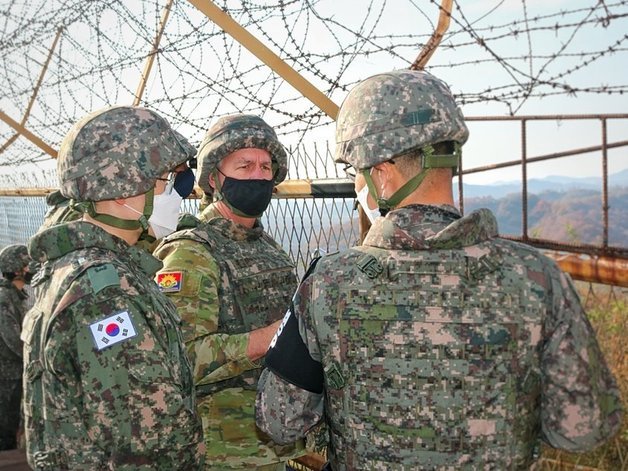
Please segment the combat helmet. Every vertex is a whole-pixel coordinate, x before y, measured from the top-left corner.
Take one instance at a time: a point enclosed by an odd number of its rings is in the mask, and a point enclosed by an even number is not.
[[[371,195],[376,200],[380,210],[386,211],[394,208],[421,184],[430,168],[457,168],[461,153],[461,147],[469,137],[463,116],[446,84],[425,71],[399,70],[373,76],[361,82],[351,90],[341,106],[337,120],[335,161],[341,163],[347,163],[363,174]],[[378,197],[369,169],[378,164],[389,161],[395,157],[415,152],[421,157],[421,171],[411,178],[394,194],[387,198]],[[438,156],[433,146],[445,142],[453,142],[453,153]]]
[[[16,273],[20,271],[31,263],[31,258],[28,253],[26,245],[16,244],[5,246],[0,252],[0,272],[5,273]]]
[[[463,116],[446,84],[428,72],[408,70],[399,70],[373,76],[364,80],[351,90],[342,104],[337,119],[335,161],[342,163],[347,163],[359,170],[369,168],[415,149],[420,149],[440,142],[453,141],[461,145],[465,143],[468,137],[468,131]]]
[[[61,191],[63,195],[76,201],[85,201],[94,202],[129,197],[146,193],[154,187],[157,178],[169,170],[185,162],[195,154],[195,148],[171,127],[165,119],[155,112],[144,108],[127,106],[115,106],[102,109],[86,116],[73,126],[62,142],[57,160],[57,170]]]
[[[199,173],[197,178],[199,186],[206,194],[211,195],[213,190],[209,183],[209,176],[214,171],[221,160],[233,152],[245,148],[254,148],[263,149],[269,152],[273,163],[275,185],[281,182],[285,179],[287,172],[287,154],[285,148],[279,141],[275,132],[261,117],[247,114],[235,114],[222,117],[211,126],[200,145],[196,156]]]

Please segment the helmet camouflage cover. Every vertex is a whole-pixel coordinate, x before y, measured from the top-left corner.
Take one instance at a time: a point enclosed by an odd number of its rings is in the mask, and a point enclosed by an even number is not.
[[[446,84],[425,71],[399,70],[373,76],[361,82],[350,91],[340,109],[337,120],[335,162],[347,163],[359,170],[371,167],[414,149],[419,149],[425,146],[447,141],[453,141],[463,145],[468,137],[468,131],[463,116]]]
[[[156,179],[166,172],[185,162],[194,155],[195,149],[185,138],[171,128],[170,124],[156,112],[144,108],[127,106],[116,106],[99,110],[84,117],[73,126],[62,142],[58,157],[57,170],[62,194],[77,201],[98,201],[129,197],[145,193],[154,187]]]
[[[270,154],[273,162],[276,167],[274,178],[275,183],[280,183],[285,179],[287,172],[287,154],[284,146],[280,143],[274,130],[259,116],[244,114],[236,114],[222,117],[211,126],[198,149],[197,160],[199,169],[198,182],[201,189],[207,194],[212,194],[213,190],[209,183],[209,177],[220,161],[233,152],[245,148],[254,148],[267,150]]]
[[[0,271],[3,273],[17,273],[30,264],[31,260],[25,245],[15,244],[4,247],[0,252]]]

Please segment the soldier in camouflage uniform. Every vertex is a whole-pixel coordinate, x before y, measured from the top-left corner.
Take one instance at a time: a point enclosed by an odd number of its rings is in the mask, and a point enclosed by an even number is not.
[[[30,283],[32,276],[30,264],[31,260],[29,256],[25,245],[10,245],[0,250],[0,267],[3,277],[0,281],[0,451],[14,449],[17,445],[17,434],[20,422],[20,414],[22,371],[22,343],[20,339],[21,325],[26,310],[24,304],[27,297],[24,286]]]
[[[256,428],[254,412],[255,392],[264,354],[297,285],[292,260],[265,231],[259,219],[270,202],[274,186],[286,177],[288,156],[272,128],[259,117],[239,114],[220,118],[208,131],[197,153],[199,169],[198,184],[214,202],[202,210],[198,227],[176,233],[166,238],[154,253],[165,264],[157,277],[157,283],[174,301],[184,322],[184,335],[193,365],[199,412],[203,425],[207,450],[207,470],[253,468],[268,470],[283,469],[288,458],[302,453],[298,446],[278,446]]]
[[[485,208],[463,217],[453,206],[451,179],[469,132],[446,84],[426,72],[405,70],[377,75],[358,84],[345,99],[337,120],[337,161],[348,163],[365,177],[370,193],[385,217],[376,218],[362,246],[319,259],[309,270],[266,355],[266,369],[260,379],[256,408],[258,425],[279,443],[294,441],[324,417],[332,434],[328,453],[332,470],[489,469],[528,469],[537,458],[541,439],[554,447],[571,451],[589,450],[610,437],[620,426],[621,413],[618,388],[608,369],[570,279],[553,262],[531,247],[499,238],[495,217]]]
[[[37,300],[24,321],[22,336],[24,343],[24,405],[28,463],[36,470],[112,469],[189,470],[202,468],[204,453],[201,425],[196,416],[191,367],[186,356],[175,306],[159,291],[152,278],[162,263],[133,245],[146,230],[153,236],[174,229],[182,196],[178,181],[191,173],[185,162],[194,154],[194,148],[177,137],[166,120],[151,110],[133,107],[112,107],[90,114],[74,125],[60,146],[57,169],[62,195],[72,199],[73,209],[84,213],[81,220],[55,225],[36,234],[29,242],[29,254],[42,265],[33,281]]]

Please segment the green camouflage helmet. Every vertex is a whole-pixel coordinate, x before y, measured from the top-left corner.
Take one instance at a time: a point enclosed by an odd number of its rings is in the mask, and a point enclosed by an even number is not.
[[[5,273],[14,273],[19,272],[24,268],[30,264],[31,260],[25,245],[15,244],[4,247],[0,252],[0,272]]]
[[[376,75],[364,80],[352,89],[342,104],[337,119],[335,161],[341,163],[347,163],[359,170],[366,169],[412,150],[447,141],[454,141],[461,145],[465,143],[468,137],[468,131],[463,116],[446,84],[425,71],[400,70]]]
[[[199,147],[197,158],[199,171],[198,178],[198,183],[201,189],[207,194],[212,194],[213,190],[209,183],[209,176],[221,160],[235,151],[245,148],[255,148],[267,150],[271,154],[271,158],[276,169],[274,179],[276,184],[281,182],[285,179],[287,172],[287,154],[285,149],[279,141],[275,132],[263,119],[254,115],[237,114],[222,117],[210,127]]]
[[[154,111],[143,108],[127,106],[116,106],[99,110],[86,116],[74,125],[62,142],[58,157],[57,170],[61,191],[64,196],[79,201],[98,201],[129,197],[145,193],[154,187],[156,179],[166,172],[185,162],[195,154],[195,148],[178,133],[174,131],[166,120]]]

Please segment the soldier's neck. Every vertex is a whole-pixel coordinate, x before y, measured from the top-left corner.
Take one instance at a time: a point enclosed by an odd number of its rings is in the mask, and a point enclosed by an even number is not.
[[[83,221],[90,223],[101,228],[105,231],[112,235],[117,237],[123,240],[128,244],[132,246],[136,244],[140,236],[142,231],[141,229],[127,230],[114,227],[103,223],[89,216],[88,214],[83,214]],[[113,216],[118,216],[114,214],[110,214]]]
[[[222,201],[216,203],[216,207],[221,215],[225,218],[230,220],[249,229],[253,228],[256,222],[256,218],[243,217],[233,213],[229,207]]]

